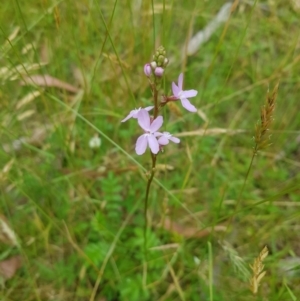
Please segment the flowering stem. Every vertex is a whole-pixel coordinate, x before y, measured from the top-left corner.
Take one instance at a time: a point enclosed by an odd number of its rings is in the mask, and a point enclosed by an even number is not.
[[[147,221],[147,213],[148,203],[150,188],[155,172],[156,161],[157,155],[156,155],[151,152],[152,164],[151,173],[149,178],[148,179],[146,191],[145,201],[144,208],[145,226],[144,233],[146,239]],[[155,83],[152,87],[154,103],[154,113],[153,120],[157,117],[159,109],[158,102],[158,92],[156,88],[156,87]]]
[[[148,203],[150,188],[155,172],[156,158],[157,156],[151,153],[152,161],[152,167],[150,176],[147,183],[146,194],[145,199],[144,210],[145,224],[144,233],[146,239],[146,233],[148,224],[147,219],[147,215]],[[146,243],[145,244],[146,246]]]
[[[153,94],[154,104],[154,108],[153,119],[155,119],[158,115],[159,111],[158,96],[158,91],[156,85],[154,84],[152,88]]]
[[[150,175],[148,179],[146,190],[145,200],[144,205],[144,217],[145,221],[144,228],[144,257],[145,259],[143,273],[143,278],[144,286],[146,286],[147,280],[147,235],[148,221],[147,216],[148,204],[150,189],[155,173],[156,161],[157,155],[151,152],[152,166]],[[158,90],[155,82],[154,84],[151,84],[151,88],[153,93],[154,109],[154,113],[153,120],[157,117],[159,112],[158,95]]]
[[[143,278],[144,286],[146,286],[147,280],[147,235],[148,221],[147,217],[148,203],[149,195],[151,184],[153,180],[155,173],[156,160],[157,156],[155,154],[151,153],[152,163],[151,173],[148,179],[146,190],[145,200],[144,207],[144,217],[145,221],[144,228],[144,258],[145,262],[144,263]]]

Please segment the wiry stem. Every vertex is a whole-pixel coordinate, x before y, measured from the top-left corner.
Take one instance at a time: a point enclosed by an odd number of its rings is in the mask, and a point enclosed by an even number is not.
[[[153,84],[150,80],[150,86],[152,91],[154,103],[154,106],[153,121],[158,115],[160,107],[160,104],[158,102],[158,87],[160,83],[155,80],[155,81]]]
[[[157,155],[151,152],[151,156],[152,162],[151,172],[147,182],[146,192],[144,206],[144,217],[145,221],[144,228],[144,256],[143,277],[143,282],[145,288],[147,281],[147,238],[148,220],[147,218],[148,204],[150,189],[155,173],[156,161]],[[158,92],[157,88],[155,84],[151,85],[151,86],[153,94],[154,106],[154,114],[153,118],[154,120],[157,116],[159,111],[158,96]]]
[[[252,167],[255,156],[257,155],[258,151],[270,145],[269,142],[270,138],[268,134],[269,128],[273,120],[273,115],[275,108],[275,103],[277,95],[278,89],[279,84],[277,83],[271,94],[268,91],[267,97],[265,103],[261,108],[261,115],[260,122],[256,123],[255,138],[254,136],[255,144],[251,160],[244,180],[242,188],[240,191],[237,201],[234,214],[232,214],[227,225],[226,232],[225,230],[224,235],[226,234],[229,227],[232,222],[234,217],[239,209],[242,197],[246,184],[248,178]]]
[[[145,227],[144,234],[146,233],[147,225],[147,213],[148,203],[150,188],[155,172],[156,160],[157,156],[152,153],[151,152],[152,162],[152,167],[150,176],[147,183],[146,193],[145,200],[144,209],[145,223]]]
[[[164,47],[160,46],[156,51],[153,56],[153,60],[150,64],[146,64],[146,70],[144,67],[144,72],[148,77],[150,85],[152,92],[154,108],[153,119],[152,117],[150,123],[158,117],[161,104],[159,102],[159,90],[161,86],[162,81],[162,77],[164,70],[168,64],[169,61],[166,57],[166,52]],[[143,284],[145,289],[147,282],[147,237],[148,221],[147,216],[149,195],[150,193],[150,189],[155,173],[156,162],[157,154],[151,153],[152,165],[150,175],[148,173],[148,179],[147,183],[145,199],[144,208],[144,217],[145,221],[144,226],[144,252],[143,275]],[[151,70],[148,70],[150,65]],[[152,3],[153,6],[153,0]]]
[[[154,114],[153,118],[155,119],[158,115],[159,110],[158,99],[158,92],[155,86],[153,93],[154,101]]]
[[[150,176],[147,183],[146,194],[145,198],[144,211],[145,222],[144,233],[146,239],[146,233],[148,224],[147,219],[147,213],[148,203],[150,188],[153,178],[155,173],[156,159],[157,156],[151,153],[152,161],[152,167]]]

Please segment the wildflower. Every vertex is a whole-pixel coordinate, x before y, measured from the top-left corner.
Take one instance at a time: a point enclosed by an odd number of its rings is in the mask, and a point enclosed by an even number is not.
[[[149,63],[148,63],[144,65],[144,72],[147,77],[149,77],[152,73],[152,69]]]
[[[158,77],[162,77],[163,73],[164,73],[164,69],[161,67],[156,67],[154,71],[155,75]]]
[[[180,141],[180,139],[176,137],[174,137],[168,132],[163,132],[161,136],[159,137],[158,142],[161,145],[166,145],[171,141],[175,143],[179,143]]]
[[[100,147],[101,145],[101,140],[98,136],[97,133],[95,136],[91,138],[89,142],[89,146],[91,149],[95,149]]]
[[[151,122],[150,117],[148,111],[147,111],[143,109],[139,112],[138,121],[138,122],[141,127],[145,132],[145,133],[138,138],[136,143],[136,147],[135,150],[138,155],[141,155],[145,153],[147,147],[148,145],[151,150],[152,154],[157,154],[159,151],[159,144],[156,137],[160,135],[161,135],[161,133],[156,131],[162,126],[163,122],[163,117],[159,115],[156,119]]]
[[[164,58],[163,67],[166,67],[168,64],[169,63],[169,59],[168,58]]]
[[[131,118],[136,118],[134,119],[138,118],[141,111],[142,110],[150,111],[151,110],[155,107],[154,106],[150,106],[145,108],[144,109],[140,108],[132,110],[128,115],[128,116],[124,118],[121,122],[124,122],[130,119]]]
[[[176,99],[180,99],[182,106],[187,110],[191,112],[196,112],[197,110],[190,102],[187,98],[194,97],[196,96],[198,92],[195,90],[188,90],[184,91],[182,90],[183,82],[183,76],[182,72],[179,76],[178,81],[178,87],[173,81],[172,84],[172,89],[174,96]]]
[[[150,65],[153,70],[157,67],[157,63],[154,61],[153,60],[150,64]]]

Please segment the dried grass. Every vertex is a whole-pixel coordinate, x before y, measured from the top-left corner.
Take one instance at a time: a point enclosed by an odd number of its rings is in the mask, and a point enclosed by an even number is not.
[[[265,246],[257,258],[256,257],[252,266],[250,265],[251,268],[253,272],[252,277],[250,280],[250,290],[251,290],[253,294],[257,294],[259,285],[263,277],[265,276],[266,272],[267,271],[263,271],[264,268],[263,261],[268,255],[268,248]]]
[[[269,146],[270,144],[270,136],[268,133],[271,124],[273,120],[273,115],[275,108],[275,103],[278,91],[278,88],[279,84],[277,83],[271,94],[268,91],[267,97],[265,103],[261,108],[261,117],[260,122],[256,123],[255,138],[254,136],[255,141],[254,154],[256,155],[258,151],[263,149]]]
[[[244,260],[234,248],[226,241],[221,241],[223,242],[219,242],[224,250],[227,254],[230,260],[233,265],[236,272],[237,272],[243,277],[244,281],[245,281],[250,278],[250,274],[246,264]]]

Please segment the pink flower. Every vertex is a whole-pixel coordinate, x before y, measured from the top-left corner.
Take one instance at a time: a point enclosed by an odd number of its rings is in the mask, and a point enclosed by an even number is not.
[[[145,153],[147,147],[148,145],[151,150],[152,154],[157,154],[159,152],[160,148],[159,149],[159,144],[156,137],[162,135],[159,131],[158,133],[157,130],[162,126],[163,122],[163,117],[159,115],[156,119],[151,122],[150,117],[148,111],[147,111],[143,109],[139,112],[138,118],[138,122],[141,127],[145,132],[145,133],[138,138],[136,142],[136,145],[135,150],[138,155],[141,155]]]
[[[128,116],[124,118],[121,122],[124,122],[131,118],[136,118],[134,119],[138,118],[139,115],[142,109],[143,110],[149,111],[151,110],[155,107],[154,106],[150,106],[145,108],[144,109],[140,108],[132,110],[128,115]]]
[[[156,67],[154,71],[155,75],[158,77],[162,77],[163,73],[164,73],[164,69],[161,67]]]
[[[175,143],[179,143],[180,141],[180,139],[176,137],[174,137],[168,132],[163,132],[160,137],[159,136],[158,143],[161,145],[166,145],[171,141]]]
[[[148,63],[144,65],[144,72],[147,77],[148,77],[152,74],[152,70],[150,64]]]
[[[180,99],[181,101],[182,106],[187,110],[191,112],[196,112],[197,110],[190,102],[187,98],[194,97],[196,96],[198,92],[195,90],[188,90],[184,91],[182,90],[183,82],[183,75],[182,72],[179,76],[178,81],[178,87],[173,81],[172,84],[172,90],[174,95],[176,99]]]

